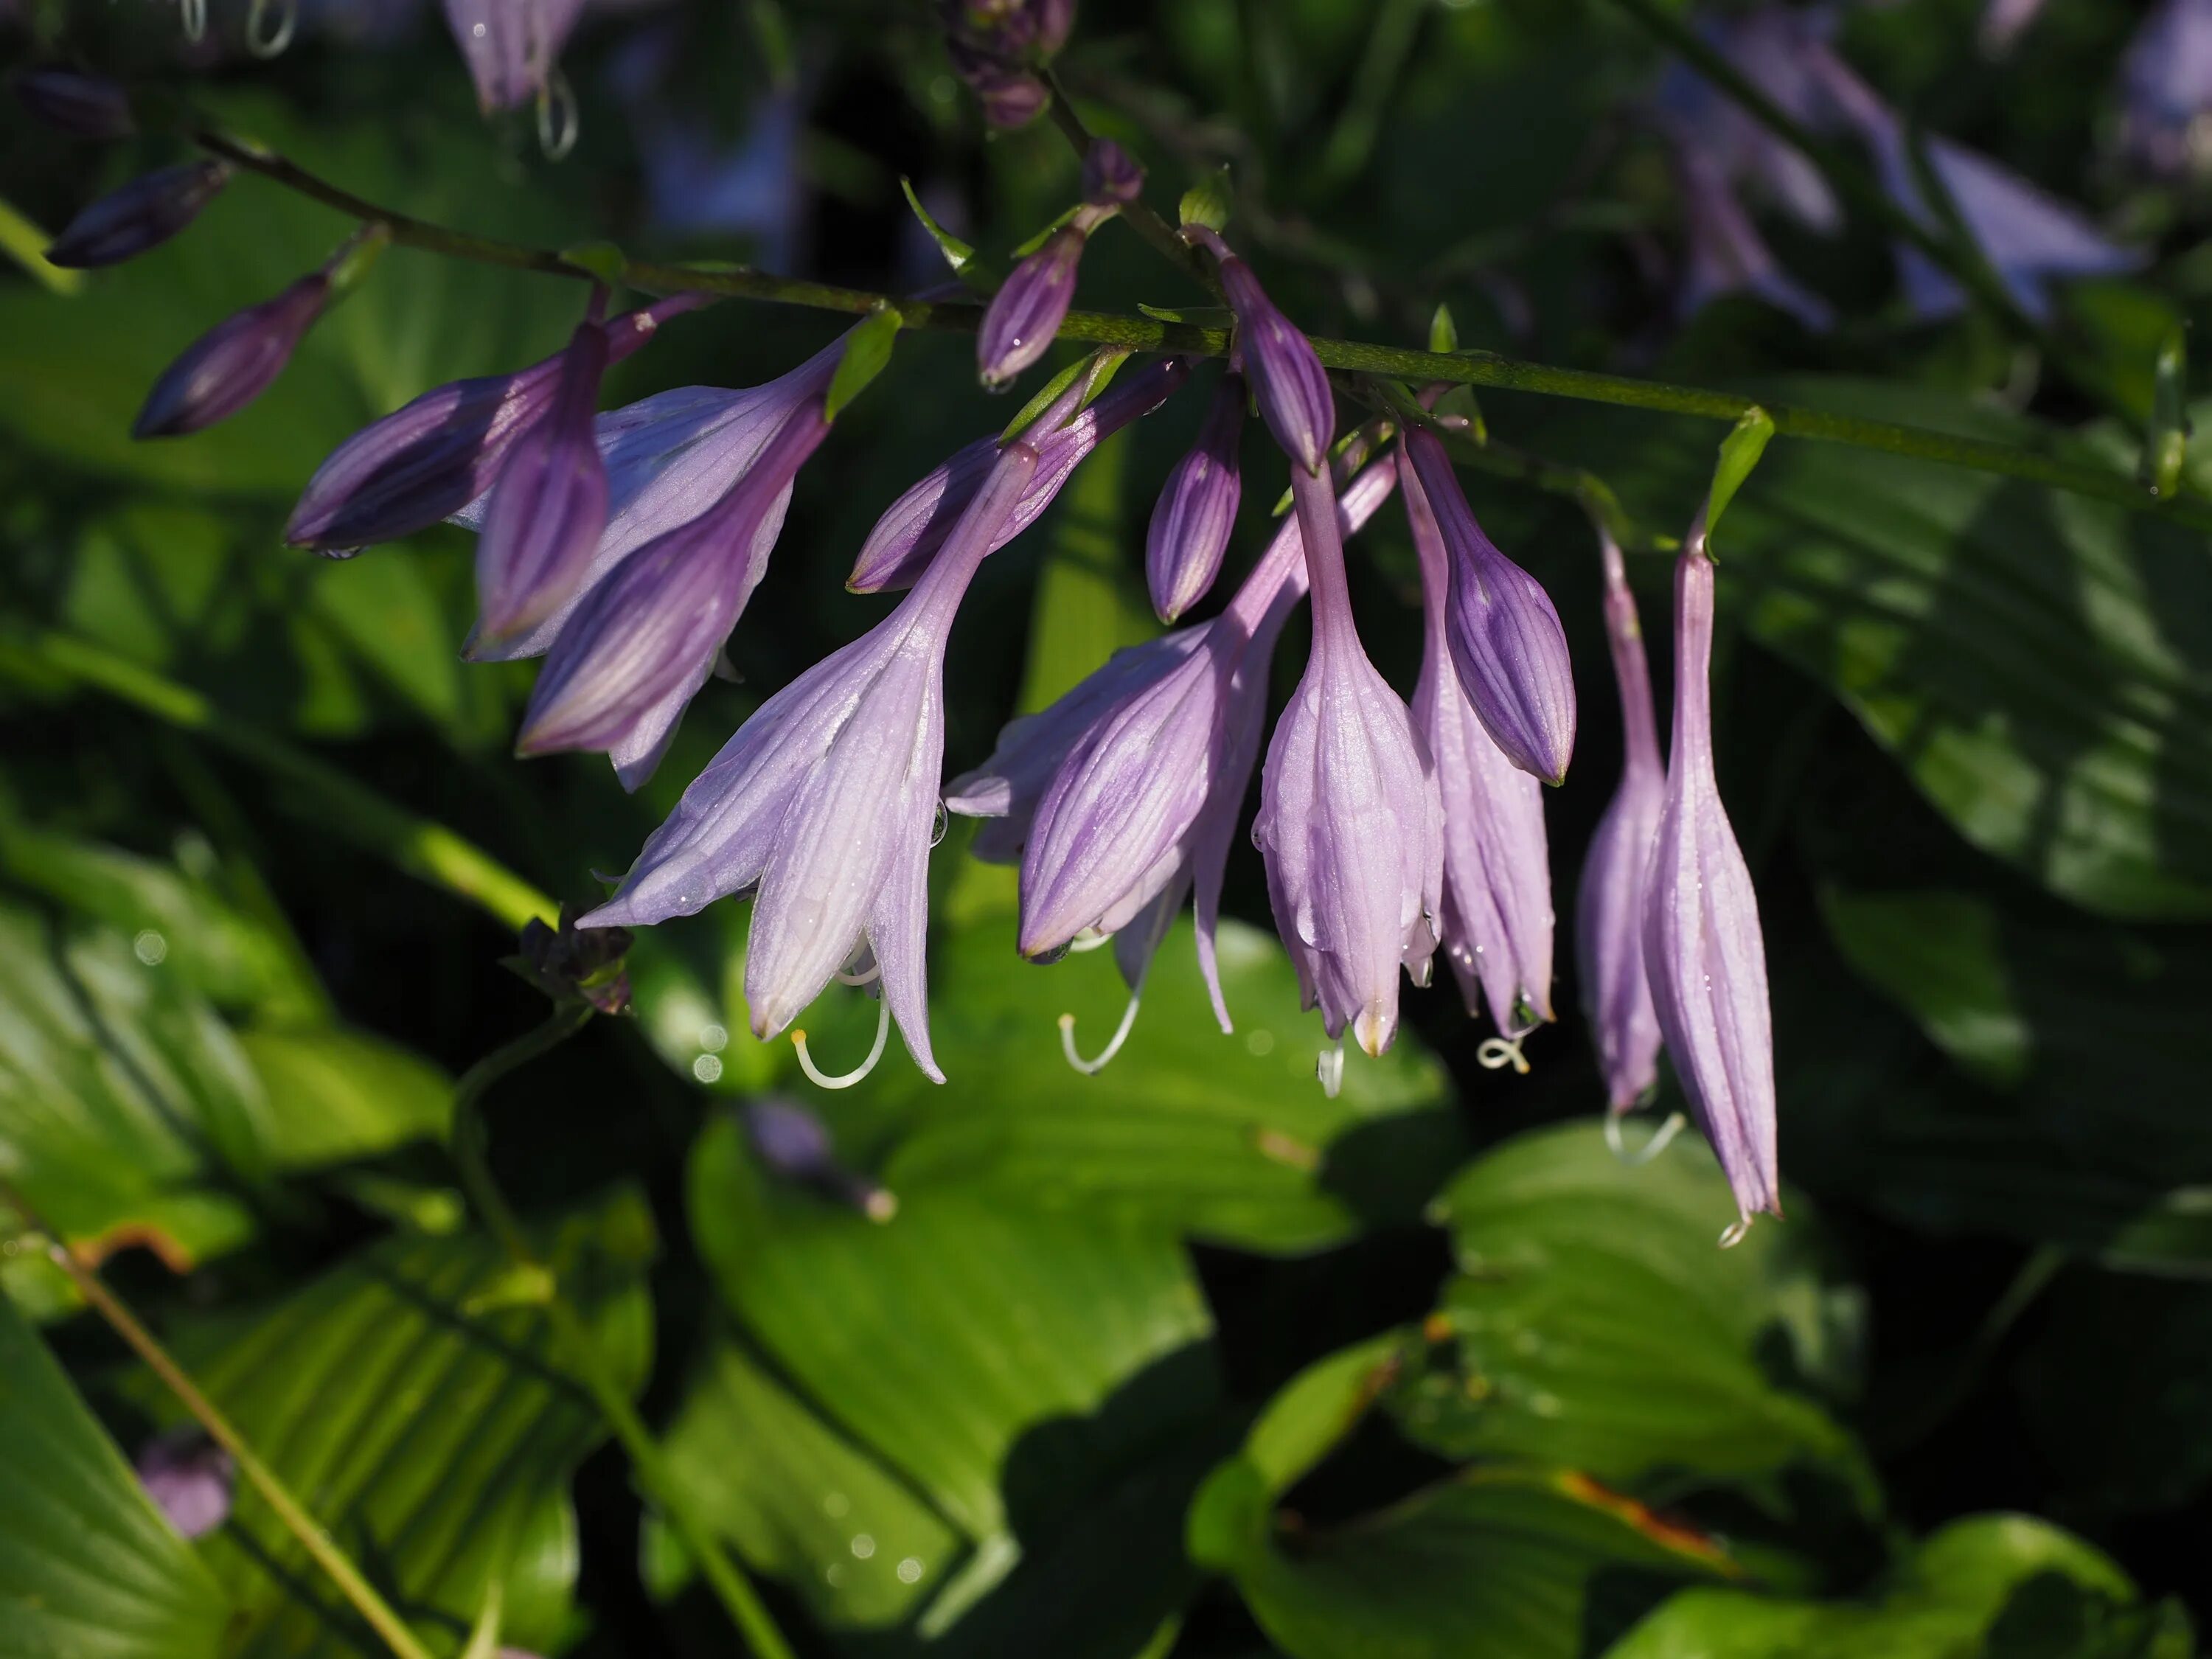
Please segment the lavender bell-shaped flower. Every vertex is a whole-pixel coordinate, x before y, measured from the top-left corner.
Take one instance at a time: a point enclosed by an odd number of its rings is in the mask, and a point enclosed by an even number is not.
[[[135,1473],[153,1501],[181,1537],[196,1540],[220,1528],[230,1514],[235,1479],[234,1462],[228,1452],[194,1425],[158,1434],[141,1449],[135,1463]]]
[[[70,268],[95,268],[114,264],[142,254],[182,231],[228,184],[234,172],[229,164],[210,158],[175,165],[136,179],[82,209],[45,252],[48,264]]]
[[[132,427],[133,436],[139,439],[185,435],[225,420],[259,397],[283,370],[305,333],[331,301],[332,285],[328,271],[318,271],[297,281],[272,299],[234,314],[194,343],[157,379]]]
[[[1555,608],[1540,583],[1495,548],[1474,519],[1446,453],[1434,434],[1417,428],[1406,433],[1403,444],[1437,525],[1451,563],[1448,638],[1455,665],[1468,701],[1492,738],[1513,763],[1549,784],[1562,781],[1571,756],[1577,721],[1575,692],[1565,635]]]
[[[1643,957],[1646,884],[1668,784],[1660,752],[1645,650],[1634,597],[1628,586],[1620,550],[1611,536],[1601,532],[1605,581],[1604,615],[1622,713],[1624,755],[1620,781],[1592,837],[1583,869],[1577,906],[1577,942],[1585,1007],[1607,1091],[1608,1110],[1616,1116],[1632,1109],[1656,1084],[1662,1038]]]
[[[1508,760],[1477,718],[1452,664],[1449,642],[1450,562],[1440,529],[1418,474],[1404,479],[1404,498],[1421,574],[1425,627],[1423,664],[1411,708],[1435,773],[1443,812],[1443,880],[1439,938],[1472,1013],[1480,995],[1500,1033],[1481,1047],[1483,1063],[1525,1068],[1519,1042],[1539,1024],[1551,1020],[1554,921],[1541,782]]]
[[[1735,1192],[1741,1218],[1723,1239],[1733,1243],[1759,1212],[1781,1212],[1776,1141],[1776,1096],[1771,1012],[1763,940],[1752,880],[1719,795],[1713,760],[1709,672],[1714,618],[1715,574],[1701,523],[1689,538],[1676,568],[1674,726],[1664,797],[1648,880],[1644,929],[1644,964],[1658,1024],[1697,1119]]]
[[[504,644],[538,623],[576,592],[608,521],[608,473],[595,440],[594,422],[599,391],[609,356],[607,331],[595,320],[577,328],[565,356],[550,409],[519,441],[498,476],[486,507],[477,555],[479,641]]]
[[[545,90],[555,64],[584,9],[584,0],[443,0],[446,17],[474,82],[481,107],[488,112],[526,104]]]
[[[515,373],[456,381],[436,387],[349,437],[324,461],[309,483],[285,526],[287,542],[334,555],[417,533],[458,514],[485,496],[510,451],[554,402],[568,355],[564,351]],[[708,295],[673,296],[605,323],[609,366],[620,362],[644,344],[668,319],[709,302]],[[598,422],[604,448],[609,423],[621,421],[627,411],[617,411]]]
[[[1248,397],[1243,377],[1232,371],[1221,382],[1196,446],[1176,464],[1164,485],[1149,523],[1146,550],[1146,580],[1156,614],[1171,623],[1206,594],[1217,576],[1231,534],[1241,497],[1240,443]]]
[[[580,926],[643,925],[697,911],[716,898],[756,890],[744,985],[753,1030],[765,1040],[785,1030],[844,966],[866,957],[883,998],[876,1054],[893,1018],[922,1073],[942,1082],[928,1042],[926,988],[927,861],[937,822],[944,730],[942,669],[951,623],[971,578],[1017,506],[1037,465],[1037,451],[1020,441],[1007,446],[929,568],[890,617],[769,697],[688,789],[611,900],[580,920]],[[802,1060],[817,1080],[838,1087],[867,1071],[823,1079],[794,1032]]]
[[[1435,945],[1443,878],[1441,811],[1437,786],[1407,708],[1366,658],[1354,624],[1331,484],[1327,476],[1293,466],[1291,481],[1313,598],[1314,642],[1308,666],[1270,741],[1253,838],[1263,854],[1277,928],[1297,969],[1307,1006],[1319,1006],[1329,1037],[1340,1040],[1348,1026],[1362,1050],[1377,1056],[1390,1046],[1397,1028],[1399,969],[1425,984]],[[1323,1060],[1323,1081],[1332,1092],[1341,1048]]]
[[[2212,3],[2205,0],[2160,0],[2136,31],[2123,58],[2120,76],[2121,112],[2121,149],[2141,167],[2154,175],[2171,176],[2203,169],[2212,156]]]
[[[1082,401],[1089,377],[1080,374],[1020,435],[1038,452],[1038,465],[1013,515],[1002,526],[993,550],[1021,533],[1047,508],[1077,467],[1106,437],[1157,408],[1188,378],[1188,363],[1181,358],[1170,358],[1131,368],[1085,407]],[[883,514],[865,542],[845,586],[854,593],[866,593],[908,586],[920,577],[972,501],[1004,447],[999,437],[987,436],[968,445],[911,486]]]
[[[53,128],[73,137],[98,142],[111,142],[131,136],[136,131],[129,95],[120,84],[107,77],[55,64],[30,69],[13,78],[15,95],[28,111]]]
[[[1823,331],[1832,325],[1834,313],[1826,302],[1784,271],[1711,156],[1695,148],[1678,149],[1676,170],[1685,219],[1685,270],[1676,306],[1685,320],[1723,295],[1747,292],[1796,318],[1808,331]]]
[[[1000,387],[1036,362],[1050,346],[1072,303],[1079,265],[1091,234],[1139,193],[1143,174],[1119,146],[1109,140],[1093,140],[1085,164],[1086,200],[1066,224],[1051,233],[1041,246],[1020,263],[993,297],[980,325],[977,343],[978,373],[986,386]]]
[[[1250,380],[1260,412],[1278,445],[1310,476],[1319,476],[1334,433],[1334,407],[1327,374],[1309,340],[1269,299],[1249,267],[1209,228],[1194,222],[1183,227],[1182,236],[1206,249],[1216,258],[1223,289],[1236,319],[1235,361]]]

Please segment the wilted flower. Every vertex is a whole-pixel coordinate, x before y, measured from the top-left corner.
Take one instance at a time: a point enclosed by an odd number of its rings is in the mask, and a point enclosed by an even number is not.
[[[1334,402],[1327,375],[1310,342],[1269,299],[1249,268],[1207,227],[1194,222],[1182,228],[1185,238],[1206,249],[1217,260],[1223,290],[1237,320],[1232,366],[1241,367],[1252,385],[1260,413],[1279,446],[1309,475],[1319,475],[1336,425]]]
[[[1719,795],[1713,760],[1709,678],[1716,578],[1701,526],[1689,538],[1676,568],[1674,726],[1662,807],[1649,875],[1644,932],[1644,966],[1661,1032],[1695,1115],[1735,1194],[1741,1216],[1735,1236],[1759,1212],[1780,1213],[1772,1034],[1764,946],[1752,880]]]
[[[14,78],[14,89],[20,101],[34,115],[58,131],[76,137],[94,141],[112,141],[131,136],[136,130],[128,94],[122,86],[110,78],[58,65],[47,65],[27,70]]]
[[[2212,152],[2212,125],[2205,118],[2212,111],[2212,4],[2206,0],[2160,0],[2132,39],[2121,64],[2121,146],[2137,164],[2154,174],[2172,175],[2202,167]]]
[[[1667,785],[1658,744],[1646,655],[1634,597],[1628,586],[1620,547],[1601,532],[1605,578],[1605,619],[1621,708],[1625,755],[1620,781],[1593,836],[1582,873],[1577,907],[1577,939],[1584,1003],[1607,1086],[1609,1109],[1617,1115],[1632,1108],[1656,1083],[1662,1039],[1644,962],[1643,939],[1646,884]]]
[[[1188,377],[1188,363],[1181,358],[1169,358],[1133,368],[1086,406],[1082,404],[1089,378],[1082,374],[1020,434],[1038,453],[1037,467],[1013,516],[1005,524],[994,548],[1020,534],[1046,509],[1078,465],[1105,437],[1157,408]],[[853,592],[865,593],[908,586],[923,573],[988,474],[1003,447],[998,437],[986,436],[967,446],[908,488],[880,517],[863,545],[846,586]]]
[[[743,1113],[747,1140],[763,1165],[780,1178],[807,1186],[880,1222],[890,1220],[898,1207],[895,1195],[876,1181],[846,1168],[837,1159],[828,1127],[817,1115],[799,1105],[777,1099],[764,1099],[748,1103]]]
[[[433,389],[347,439],[319,466],[288,521],[287,541],[325,552],[342,552],[415,534],[461,513],[485,495],[510,450],[554,402],[567,355],[564,351],[513,374],[450,382]],[[605,323],[609,365],[622,362],[654,335],[666,319],[710,301],[708,295],[687,295],[668,298]],[[616,411],[596,422],[604,447],[610,424],[621,422],[629,411]],[[621,507],[620,478],[615,480],[614,503]]]
[[[1330,479],[1293,466],[1292,488],[1313,597],[1314,643],[1307,668],[1270,741],[1253,838],[1263,854],[1277,928],[1297,971],[1306,1006],[1319,1006],[1328,1036],[1340,1040],[1347,1025],[1365,1053],[1379,1056],[1395,1037],[1400,966],[1425,984],[1435,945],[1443,878],[1441,811],[1436,786],[1407,708],[1365,656],[1353,621]]]
[[[715,898],[756,891],[744,985],[753,1030],[765,1040],[786,1030],[841,968],[866,954],[879,981],[885,1021],[895,1018],[919,1067],[935,1082],[943,1079],[930,1052],[926,1006],[927,866],[937,817],[943,743],[942,667],[949,628],[967,585],[1015,510],[1038,465],[1036,450],[1019,441],[1006,447],[929,568],[890,617],[769,697],[687,790],[609,902],[582,918],[582,926],[642,925],[696,912]]]
[[[502,644],[539,623],[577,591],[606,525],[609,507],[608,474],[595,440],[594,423],[599,391],[609,356],[606,330],[589,320],[576,330],[564,359],[550,408],[520,441],[500,472],[485,508],[477,557],[479,641]]]
[[[979,327],[977,353],[980,376],[986,386],[998,387],[1037,361],[1053,342],[1072,302],[1079,262],[1090,234],[1139,191],[1142,173],[1119,146],[1109,140],[1093,140],[1084,167],[1087,199],[1066,225],[1048,234],[1042,245],[1022,261],[993,297]]]
[[[230,1514],[236,1470],[230,1454],[194,1425],[156,1435],[141,1449],[134,1468],[143,1486],[175,1530],[186,1540],[197,1539],[219,1528]]]
[[[1197,443],[1171,470],[1157,501],[1148,527],[1146,561],[1147,584],[1155,610],[1163,621],[1172,623],[1206,594],[1218,574],[1231,534],[1241,496],[1240,442],[1248,396],[1243,377],[1231,371],[1222,380]]]
[[[1415,427],[1401,441],[1438,526],[1451,566],[1448,635],[1452,658],[1469,702],[1494,741],[1513,763],[1551,784],[1562,781],[1571,759],[1577,718],[1567,641],[1555,608],[1542,585],[1492,545],[1474,520],[1443,445],[1433,434]]]
[[[131,258],[168,240],[189,224],[228,184],[234,172],[228,163],[214,159],[201,159],[173,166],[136,179],[82,209],[45,252],[49,264],[69,268],[100,268]]]
[[[1441,532],[1418,474],[1404,479],[1404,500],[1420,566],[1425,621],[1424,654],[1411,710],[1434,770],[1442,807],[1443,877],[1439,917],[1440,939],[1472,1013],[1480,994],[1503,1038],[1498,1057],[1518,1062],[1518,1038],[1553,1017],[1551,999],[1554,922],[1541,782],[1509,760],[1486,732],[1470,704],[1451,659],[1449,633],[1450,562]]]
[[[486,112],[512,108],[531,101],[544,90],[555,64],[583,10],[584,0],[444,0],[445,15],[474,82],[481,107]]]
[[[258,398],[283,370],[304,334],[330,302],[332,282],[325,270],[301,278],[269,301],[235,313],[195,342],[157,380],[133,425],[133,436],[141,439],[188,434],[228,418]]]

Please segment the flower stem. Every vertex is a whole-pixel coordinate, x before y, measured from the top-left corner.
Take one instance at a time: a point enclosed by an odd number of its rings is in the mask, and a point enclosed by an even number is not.
[[[431,1659],[428,1651],[350,1560],[177,1362],[92,1269],[78,1259],[54,1230],[46,1225],[13,1185],[0,1178],[0,1198],[48,1238],[48,1254],[91,1306],[137,1354],[216,1442],[232,1457],[240,1474],[255,1488],[280,1522],[398,1659]]]
[[[540,1026],[478,1060],[457,1083],[450,1149],[464,1188],[479,1216],[515,1265],[541,1274],[547,1287],[544,1307],[563,1360],[592,1397],[629,1459],[646,1493],[665,1514],[757,1659],[793,1659],[793,1650],[751,1583],[693,1508],[659,1443],[602,1355],[590,1328],[562,1293],[550,1265],[532,1248],[518,1217],[497,1186],[485,1158],[486,1137],[480,1109],[481,1097],[501,1079],[556,1047],[582,1028],[593,1012],[587,1003],[558,1007]]]
[[[1201,258],[1182,240],[1173,228],[1139,196],[1121,208],[1120,216],[1166,260],[1218,299],[1222,292],[1211,263]],[[1055,125],[1067,139],[1079,160],[1087,156],[1095,137],[1075,109],[1068,91],[1048,67],[1042,71],[1051,93],[1049,112]]]
[[[203,693],[166,678],[96,644],[58,631],[11,632],[0,639],[0,672],[25,682],[50,684],[55,677],[95,689],[204,738],[307,792],[316,803],[318,825],[385,859],[410,875],[476,904],[512,930],[534,917],[554,922],[559,908],[552,900],[483,850],[441,823],[419,817],[287,741],[241,723],[222,711]]]

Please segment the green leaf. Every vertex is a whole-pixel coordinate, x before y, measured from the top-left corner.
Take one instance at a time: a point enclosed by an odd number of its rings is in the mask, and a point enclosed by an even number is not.
[[[1850,893],[1831,887],[1821,895],[1821,908],[1831,935],[1856,972],[1919,1021],[1931,1039],[1970,1073],[1991,1085],[2008,1088],[2021,1082],[2029,1068],[2036,1036],[2012,992],[2001,915],[1991,902],[1972,894],[1935,890],[1894,893]],[[2085,974],[2079,981],[2083,994],[2094,996],[2097,988]]]
[[[864,316],[849,334],[825,398],[824,417],[833,421],[888,366],[902,320],[897,312],[880,304]]]
[[[1433,353],[1451,354],[1459,349],[1459,336],[1455,323],[1448,305],[1440,302],[1432,316],[1429,334],[1428,349]]]
[[[1992,1659],[2043,1655],[2057,1659],[2142,1659],[2173,1650],[2154,1645],[2168,1627],[2186,1633],[2186,1620],[2173,1626],[2178,1611],[2140,1607],[2134,1588],[2110,1560],[2088,1545],[2034,1517],[1992,1514],[1955,1522],[1930,1536],[1872,1601],[1826,1603],[1765,1598],[1735,1589],[1693,1589],[1674,1595],[1609,1650],[1608,1659],[1853,1659],[1878,1653],[1887,1659],[1952,1659],[1960,1655],[1986,1654]],[[2033,1621],[2036,1640],[2022,1644],[2022,1620]]]
[[[1454,1459],[1506,1455],[1584,1469],[1603,1480],[1632,1486],[1663,1469],[1724,1480],[1771,1475],[1800,1461],[1826,1466],[1875,1503],[1873,1478],[1851,1438],[1803,1388],[1808,1377],[1836,1389],[1846,1383],[1858,1303],[1820,1271],[1818,1237],[1794,1198],[1790,1221],[1756,1226],[1735,1249],[1718,1249],[1716,1236],[1735,1212],[1725,1180],[1705,1146],[1686,1134],[1653,1163],[1632,1167],[1607,1151],[1597,1127],[1588,1123],[1526,1133],[1462,1170],[1432,1207],[1451,1229],[1458,1269],[1425,1332],[1431,1344],[1384,1396],[1402,1429],[1416,1441]],[[1773,1376],[1766,1355],[1778,1346],[1796,1376]]]
[[[594,240],[572,245],[561,250],[559,257],[562,262],[591,274],[610,289],[621,283],[627,264],[626,257],[620,247],[610,240]]]
[[[504,1255],[482,1236],[385,1241],[310,1282],[271,1307],[212,1316],[175,1330],[172,1346],[190,1372],[333,1537],[416,1623],[460,1646],[495,1577],[503,1580],[503,1639],[541,1650],[561,1631],[574,1570],[574,1522],[565,1496],[570,1474],[605,1432],[589,1398],[564,1379],[542,1308],[493,1296],[502,1306],[477,1310],[509,1273]],[[230,1521],[201,1547],[235,1605],[227,1655],[358,1659],[357,1636],[297,1544],[250,1490],[241,1490]],[[540,1243],[625,1389],[641,1386],[649,1362],[652,1316],[641,1279],[654,1243],[643,1200],[625,1188],[544,1230]],[[138,1388],[143,1404],[175,1414],[149,1377]]]
[[[212,1659],[225,1624],[226,1605],[215,1579],[166,1522],[38,1337],[4,1295],[0,1297],[0,1467],[6,1469],[6,1497],[0,1505],[0,1644],[14,1656],[68,1655],[70,1659]]]
[[[969,289],[985,296],[995,291],[1001,277],[985,262],[979,260],[974,247],[951,234],[935,219],[919,198],[909,178],[901,176],[901,188],[909,209],[941,252],[950,268]]]
[[[1723,514],[1758,463],[1775,430],[1771,417],[1762,409],[1755,407],[1744,412],[1722,442],[1702,517],[1707,541],[1718,526]]]

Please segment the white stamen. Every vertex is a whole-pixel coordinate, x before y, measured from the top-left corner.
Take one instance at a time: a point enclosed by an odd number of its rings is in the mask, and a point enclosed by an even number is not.
[[[1341,1087],[1345,1065],[1345,1051],[1340,1036],[1331,1048],[1323,1050],[1317,1058],[1316,1075],[1326,1097],[1333,1099],[1337,1098]]]
[[[1724,1249],[1733,1248],[1741,1243],[1750,1231],[1753,1218],[1746,1213],[1723,1231],[1718,1239],[1718,1247]]]
[[[1095,951],[1110,943],[1115,935],[1097,932],[1087,932],[1077,936],[1066,948],[1067,954],[1081,954]]]
[[[542,152],[549,161],[560,161],[572,150],[580,133],[580,115],[573,88],[557,65],[549,70],[537,101],[538,131]]]
[[[1686,1125],[1685,1115],[1678,1111],[1670,1114],[1641,1147],[1632,1152],[1625,1146],[1620,1124],[1625,1114],[1607,1112],[1604,1132],[1608,1148],[1619,1161],[1632,1167],[1648,1164],[1661,1154]]]
[[[825,1090],[842,1090],[857,1085],[872,1072],[885,1050],[891,1015],[887,1000],[879,1001],[878,1025],[873,1043],[866,1057],[855,1070],[836,1076],[827,1075],[819,1070],[809,1054],[805,1031],[793,1030],[792,1039],[801,1069],[812,1083]]]
[[[1079,1056],[1074,1041],[1075,1015],[1063,1012],[1058,1022],[1063,1054],[1071,1067],[1085,1075],[1095,1075],[1115,1057],[1132,1030],[1141,1002],[1141,985],[1131,994],[1120,1022],[1104,1049],[1095,1058],[1087,1061]]]
[[[1510,1066],[1519,1075],[1529,1075],[1531,1068],[1521,1048],[1528,1034],[1510,1038],[1495,1036],[1485,1040],[1477,1050],[1478,1062],[1486,1069],[1497,1070]]]
[[[292,40],[298,21],[298,0],[252,0],[246,24],[245,40],[250,52],[258,58],[270,59],[283,54]],[[266,21],[272,10],[277,19],[273,27],[266,27]]]
[[[838,983],[855,987],[866,986],[876,982],[880,977],[881,970],[879,963],[872,963],[863,973],[853,974],[840,969],[834,975]]]
[[[181,0],[180,21],[183,33],[187,41],[197,44],[204,38],[207,23],[207,0]]]

